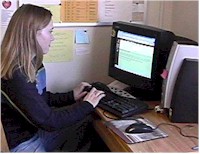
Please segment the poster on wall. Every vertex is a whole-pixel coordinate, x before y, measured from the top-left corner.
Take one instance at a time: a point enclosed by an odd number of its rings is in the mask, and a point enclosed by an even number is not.
[[[99,0],[99,22],[103,22],[103,23],[107,22],[122,21],[127,21],[144,23],[145,19],[146,7],[147,0],[124,0],[126,1],[120,0]]]
[[[42,6],[45,7],[51,11],[53,15],[55,26],[81,26],[81,25],[85,26],[85,22],[86,24],[94,26],[94,25],[89,23],[93,23],[96,25],[110,25],[115,21],[123,21],[144,23],[145,21],[145,16],[146,10],[147,0],[92,0],[39,0],[19,0],[19,6],[23,4],[29,3]]]
[[[84,22],[91,23],[91,22],[95,23],[98,22],[98,1],[96,0],[61,0],[61,21],[65,23],[68,22],[75,22],[79,23]]]
[[[8,26],[8,24],[12,16],[18,7],[17,2],[16,0],[2,0],[1,3],[1,26],[4,27]]]
[[[98,22],[98,1],[96,0],[48,0],[44,1],[36,0],[19,0],[19,5],[26,4],[28,3],[37,5],[42,6],[48,9],[52,12],[53,16],[53,19],[54,23],[94,23]]]

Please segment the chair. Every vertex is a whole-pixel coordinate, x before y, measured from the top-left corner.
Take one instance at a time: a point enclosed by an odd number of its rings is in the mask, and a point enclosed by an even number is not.
[[[1,129],[1,152],[9,152],[9,149],[7,141],[4,130],[2,123],[2,121],[0,125]]]
[[[1,97],[5,98],[4,100],[6,100],[6,102],[20,113],[28,122],[34,126],[35,126],[23,113],[12,101],[6,93],[1,89]],[[1,120],[1,152],[8,152],[10,151],[9,148],[5,133],[4,128]],[[2,98],[1,99],[2,102]]]

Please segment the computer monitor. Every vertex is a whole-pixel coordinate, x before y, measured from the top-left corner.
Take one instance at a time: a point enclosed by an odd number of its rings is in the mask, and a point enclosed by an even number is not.
[[[119,21],[113,23],[112,30],[111,42],[109,64],[109,75],[115,79],[131,86],[126,90],[137,98],[143,100],[161,100],[162,79],[161,75],[166,64],[168,56],[174,40],[175,35],[172,32],[153,27],[150,26]]]

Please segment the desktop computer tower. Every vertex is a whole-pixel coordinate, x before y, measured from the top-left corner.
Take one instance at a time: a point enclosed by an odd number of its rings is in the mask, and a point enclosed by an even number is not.
[[[198,60],[199,54],[199,49],[197,43],[191,41],[186,39],[183,40],[185,41],[174,41],[174,42],[169,55],[165,70],[165,75],[163,80],[162,87],[161,101],[160,108],[166,110],[172,122],[197,122],[197,118],[190,118],[193,117],[197,117],[191,114],[194,114],[188,111],[194,110],[193,113],[194,112],[198,113],[198,111],[193,108],[198,109],[198,106],[197,108],[193,107],[199,104],[195,101],[198,100],[198,95],[191,97],[193,94],[195,89],[193,84],[191,84],[193,80],[190,76],[194,77],[190,74],[190,73],[194,71],[198,71],[198,69],[193,65],[198,66],[196,61],[195,63],[195,59]],[[183,88],[187,87],[187,96],[185,93]],[[185,78],[180,80],[181,76],[186,76],[186,80]],[[185,118],[181,119],[181,116]],[[193,89],[194,90],[189,90],[189,89]],[[198,86],[198,82],[196,85]]]

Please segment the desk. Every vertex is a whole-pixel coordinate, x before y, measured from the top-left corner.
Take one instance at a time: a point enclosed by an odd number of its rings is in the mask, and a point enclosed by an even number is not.
[[[98,108],[97,107],[96,112],[99,118],[94,121],[94,127],[102,139],[112,152],[199,152],[196,150],[197,151],[190,149],[193,147],[198,145],[198,140],[193,138],[189,138],[181,136],[178,129],[172,126],[166,125],[161,125],[159,128],[166,132],[169,136],[167,138],[163,138],[134,144],[128,144],[125,142],[117,135],[111,130],[104,125],[104,121],[113,120],[104,116],[103,111],[102,109]],[[147,112],[139,115],[151,121],[155,124],[157,125],[161,123],[170,123],[180,127],[183,128],[183,133],[186,135],[198,136],[198,124],[184,123],[171,123],[166,115],[161,113],[157,113],[153,110],[151,110]],[[153,106],[157,104],[159,102],[148,102],[149,104]],[[106,112],[108,115],[114,118],[114,116],[109,113]],[[194,126],[192,127],[186,127],[184,126],[189,125]]]

